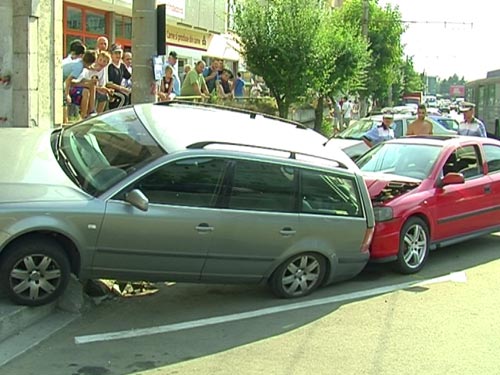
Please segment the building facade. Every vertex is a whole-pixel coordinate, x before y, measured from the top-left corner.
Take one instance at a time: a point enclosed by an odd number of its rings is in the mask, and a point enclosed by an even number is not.
[[[230,68],[236,69],[239,56],[227,42],[228,8],[231,2],[227,0],[166,0],[167,25],[166,30],[166,37],[167,53],[174,50],[179,57],[178,68],[182,69],[185,64],[192,64],[202,59],[208,62],[214,57],[223,58]],[[94,48],[98,37],[103,35],[107,37],[111,43],[121,44],[126,51],[132,49],[132,0],[88,0],[84,3],[78,0],[63,0],[63,23],[64,53],[73,39],[81,39],[88,48]]]
[[[62,87],[61,60],[67,53],[69,43],[76,38],[81,39],[90,48],[95,47],[97,38],[102,35],[108,37],[110,43],[119,43],[126,49],[132,49],[132,0],[87,0],[83,2],[79,0],[1,0],[0,5],[0,14],[2,18],[0,25],[0,127],[38,127],[49,128],[62,123]],[[209,63],[212,58],[222,58],[230,69],[237,70],[239,57],[226,33],[228,21],[228,8],[231,1],[225,0],[161,0],[166,4],[167,14],[166,40],[167,50],[177,52],[179,59],[179,70],[186,64],[192,64],[201,59]]]

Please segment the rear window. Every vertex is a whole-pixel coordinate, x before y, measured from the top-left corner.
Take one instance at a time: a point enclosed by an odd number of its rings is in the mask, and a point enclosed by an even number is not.
[[[363,216],[362,207],[359,196],[356,181],[352,178],[337,175],[318,171],[301,170],[301,212],[309,214],[341,216],[350,216],[359,217]]]

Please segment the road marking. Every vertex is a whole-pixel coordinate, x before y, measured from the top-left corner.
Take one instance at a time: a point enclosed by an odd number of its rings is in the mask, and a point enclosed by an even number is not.
[[[421,285],[426,285],[443,282],[466,282],[466,275],[464,271],[452,273],[448,275],[431,279],[402,283],[334,296],[267,308],[251,311],[220,316],[178,323],[147,328],[135,329],[98,334],[78,336],[74,339],[76,344],[82,344],[123,339],[158,334],[173,332],[189,329],[253,318],[289,311],[316,306],[364,298],[379,295],[409,288]]]

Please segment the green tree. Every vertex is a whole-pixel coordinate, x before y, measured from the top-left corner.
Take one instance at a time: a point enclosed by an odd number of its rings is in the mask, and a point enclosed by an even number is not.
[[[403,46],[401,42],[401,37],[405,29],[400,13],[398,8],[388,5],[383,8],[379,5],[377,0],[367,0],[369,9],[368,35],[369,51],[371,55],[371,61],[368,70],[368,78],[365,84],[365,89],[360,92],[366,96],[373,96],[377,101],[387,102],[389,87],[398,80],[403,52]],[[362,28],[363,0],[346,0],[340,10],[340,16],[343,23],[351,25],[361,33]]]
[[[453,74],[453,75],[438,82],[438,91],[441,95],[448,96],[450,91],[450,87],[454,85],[465,85],[466,81],[465,81],[464,77],[459,78],[457,74]]]
[[[249,70],[263,78],[277,104],[281,117],[288,117],[288,111],[291,104],[304,94],[306,89],[309,65],[313,51],[313,44],[320,22],[321,9],[317,1],[303,0],[246,0],[237,5],[235,15],[235,30],[240,39],[244,56]]]
[[[393,84],[392,89],[392,93],[393,95],[392,100],[397,103],[405,92],[409,92],[424,91],[424,78],[421,73],[416,72],[414,66],[412,57],[407,57],[401,60],[400,75],[397,81]]]
[[[336,10],[335,12],[324,12],[319,29],[313,44],[314,49],[309,71],[310,77],[308,81],[311,88],[318,94],[318,103],[316,107],[315,130],[320,131],[323,120],[323,108],[324,98],[331,97],[338,92],[356,92],[364,88],[369,60],[368,45],[365,38],[349,25],[342,24],[339,14]]]

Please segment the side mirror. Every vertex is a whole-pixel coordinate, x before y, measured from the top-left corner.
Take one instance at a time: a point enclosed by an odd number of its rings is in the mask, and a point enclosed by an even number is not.
[[[451,172],[447,174],[440,180],[439,185],[439,187],[443,187],[449,185],[458,184],[462,184],[466,181],[463,175],[464,174]]]
[[[138,189],[134,189],[125,195],[125,200],[133,206],[143,211],[147,211],[148,209],[149,201],[147,197],[139,190]]]

